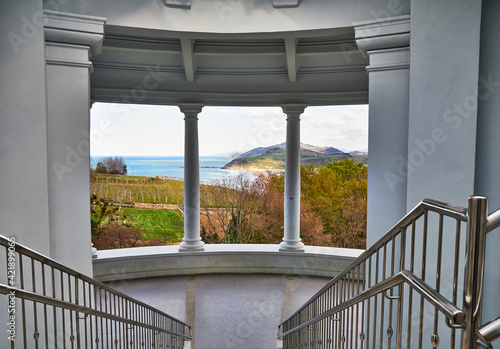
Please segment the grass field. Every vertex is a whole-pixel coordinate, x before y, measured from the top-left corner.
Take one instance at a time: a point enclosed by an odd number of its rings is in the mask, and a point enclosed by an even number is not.
[[[120,205],[138,203],[158,203],[177,204],[183,207],[184,185],[183,180],[164,179],[153,177],[143,177],[118,175],[91,174],[91,194],[101,200]],[[184,232],[183,228],[184,222],[182,215],[178,212],[161,209],[145,209],[122,207],[121,209],[126,217],[124,221],[138,228],[142,231],[144,241],[148,241],[155,245],[159,243],[177,244],[181,242]],[[211,207],[215,207],[218,203],[207,192],[210,186],[201,185],[200,189],[203,202]]]
[[[144,238],[147,240],[157,239],[166,240],[173,244],[178,243],[182,240],[183,234],[183,218],[179,212],[159,209],[146,209],[124,208],[123,211],[130,217],[130,223],[136,227],[144,229]]]

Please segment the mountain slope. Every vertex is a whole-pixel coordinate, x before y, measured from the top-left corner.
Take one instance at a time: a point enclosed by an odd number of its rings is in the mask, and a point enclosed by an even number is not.
[[[273,146],[256,148],[244,153],[240,154],[230,162],[223,167],[223,169],[236,170],[250,170],[254,171],[261,170],[266,170],[283,171],[285,168],[285,161],[286,145],[284,143]],[[300,154],[302,164],[313,164],[317,166],[325,165],[327,161],[332,162],[336,159],[343,160],[341,159],[352,158],[352,156],[337,149],[332,147],[321,147],[313,146],[301,143]]]
[[[237,154],[233,157],[234,159],[243,158],[247,158],[260,155],[266,154],[269,150],[278,148],[283,150],[283,155],[286,148],[286,142],[274,145],[266,147],[258,147],[250,150],[246,152]],[[322,147],[314,146],[303,143],[301,143],[301,152],[306,150],[314,152],[323,155],[344,154],[341,150],[331,147]]]

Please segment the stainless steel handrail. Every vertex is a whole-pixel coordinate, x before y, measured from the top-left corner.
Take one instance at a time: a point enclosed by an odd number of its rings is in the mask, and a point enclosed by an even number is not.
[[[187,335],[178,333],[170,330],[144,323],[121,317],[101,311],[75,304],[63,301],[28,291],[6,285],[0,284],[0,293],[7,294],[11,292],[15,292],[16,297],[40,303],[74,311],[80,313],[92,315],[124,323],[135,326],[140,326],[152,330],[171,334],[182,337],[186,339],[191,339],[191,337]]]
[[[6,282],[0,281],[0,295],[6,295],[10,305],[19,307],[16,311],[19,317],[18,337],[25,347],[37,346],[45,342],[46,348],[51,343],[62,343],[61,348],[70,342],[72,347],[103,348],[113,344],[117,347],[133,345],[153,347],[162,345],[177,348],[183,347],[184,341],[192,339],[190,326],[174,317],[91,278],[12,240],[0,235],[0,246],[4,247],[4,253],[7,260],[4,271],[0,271],[0,275]]]
[[[500,208],[489,215],[486,222],[486,233],[488,233],[497,228],[500,226]]]
[[[444,203],[439,201],[429,199],[425,199],[408,213],[385,234],[368,249],[364,252],[345,269],[335,277],[327,284],[322,288],[294,313],[281,323],[282,324],[290,319],[314,301],[314,299],[340,280],[345,277],[347,273],[359,265],[370,256],[371,256],[381,248],[385,244],[391,240],[394,236],[400,232],[402,228],[412,221],[415,220],[424,214],[426,210],[430,210],[439,214],[445,214],[462,221],[467,221],[467,209],[459,206]]]
[[[133,298],[113,288],[77,271],[66,266],[21,244],[16,242],[15,247],[16,252],[34,259],[50,267],[53,267],[60,271],[86,282],[99,287],[100,289],[108,291],[122,298],[133,302],[152,311],[158,312],[160,314],[184,325],[189,326],[180,320],[168,314],[164,313],[149,305]],[[7,247],[9,246],[9,239],[1,235],[0,236],[0,245]]]
[[[455,325],[460,325],[464,323],[466,314],[447,299],[437,292],[425,282],[409,271],[404,270],[385,280],[342,303],[314,318],[282,334],[278,335],[278,339],[335,314],[356,304],[362,302],[375,295],[395,287],[404,283],[408,285],[424,297],[428,301],[437,308]]]
[[[450,348],[454,348],[461,343],[461,348],[492,348],[491,343],[500,338],[500,318],[481,326],[486,242],[487,234],[500,226],[500,209],[488,215],[488,198],[481,196],[470,196],[467,209],[437,201],[426,199],[411,211],[374,244],[320,290],[293,314],[279,325],[279,338],[283,338],[283,348],[290,349],[298,347],[323,348],[325,343],[338,347],[391,347],[394,343],[397,348],[405,347],[403,336],[406,341],[406,347],[423,347],[425,334],[430,332],[431,347],[438,348],[440,341],[440,312],[444,315],[448,329]],[[428,302],[433,308],[434,321],[426,321],[432,315],[423,303]],[[412,298],[414,293],[421,295],[419,302]],[[463,290],[457,285],[462,278]],[[391,343],[391,338],[395,332],[395,342]],[[447,293],[448,299],[442,295]]]
[[[496,340],[500,338],[500,317],[487,323],[480,327],[476,332],[477,336],[479,337],[481,341],[487,344],[489,344]]]
[[[425,199],[406,215],[375,243],[321,289],[296,311],[279,325],[279,336],[283,341],[283,347],[289,349],[304,346],[321,349],[326,341],[338,347],[391,347],[391,340],[395,341],[396,348],[404,347],[403,336],[407,347],[413,346],[412,341],[416,339],[419,348],[424,345],[424,332],[432,328],[432,345],[436,348],[439,342],[439,313],[444,314],[452,348],[460,339],[456,331],[468,331],[465,321],[466,313],[458,308],[463,292],[459,286],[460,274],[459,267],[463,262],[461,255],[465,245],[469,246],[476,241],[470,239],[469,209],[429,199]],[[432,315],[426,310],[425,301],[433,307],[434,322],[423,320]],[[451,264],[442,258],[443,249],[450,249]],[[448,299],[442,296],[441,285],[447,288]],[[410,319],[402,320],[407,311]],[[436,271],[436,275],[430,275],[428,270]],[[437,252],[437,260],[430,256]],[[468,284],[473,284],[472,279],[467,279]],[[480,202],[484,198],[473,197]],[[452,271],[446,277],[445,270]],[[328,320],[336,317],[336,323]],[[416,293],[421,299],[415,298]]]

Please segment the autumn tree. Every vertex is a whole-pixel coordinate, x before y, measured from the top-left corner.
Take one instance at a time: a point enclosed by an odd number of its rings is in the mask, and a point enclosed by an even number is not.
[[[304,243],[309,245],[357,248],[365,248],[366,232],[366,206],[367,170],[365,166],[348,159],[334,162],[321,167],[301,166],[301,182],[300,235]],[[253,179],[241,177],[227,178],[204,188],[202,198],[202,206],[205,214],[202,218],[202,236],[207,242],[214,243],[220,242],[231,243],[262,243],[277,244],[282,241],[284,228],[284,176],[267,175]]]
[[[264,243],[277,244],[281,242],[283,238],[284,226],[284,176],[271,176],[264,179],[265,183],[264,189],[260,195],[259,201],[259,210],[258,208],[259,219],[254,221],[255,230],[260,232],[260,235],[264,237]],[[300,213],[300,235],[304,243],[310,245],[328,245],[328,239],[323,233],[323,228],[322,223],[318,216],[312,211],[310,205],[306,202],[301,202]]]
[[[331,246],[355,248],[366,248],[366,209],[367,187],[367,168],[361,163],[357,163],[352,159],[346,159],[341,161],[336,160],[332,163],[316,168],[312,166],[306,167],[302,166],[301,173],[301,188],[303,200],[311,206],[311,210],[319,216],[323,225],[324,233],[328,235]]]
[[[217,180],[212,181],[209,186],[204,186],[200,197],[204,215],[201,218],[202,232],[203,236],[213,242],[238,243],[250,243],[255,242],[260,239],[255,236],[255,230],[251,223],[256,214],[256,205],[258,200],[259,194],[262,190],[262,181],[259,179],[253,179],[247,176],[243,172],[234,177],[227,177]]]

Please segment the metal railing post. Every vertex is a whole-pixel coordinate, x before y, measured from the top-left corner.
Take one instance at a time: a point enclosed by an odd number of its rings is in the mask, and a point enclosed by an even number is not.
[[[463,349],[477,348],[477,342],[476,329],[480,327],[481,323],[481,316],[482,290],[484,275],[486,231],[487,214],[488,206],[488,198],[480,196],[471,196],[469,200],[467,226],[467,234],[465,264],[464,293],[464,301],[463,305],[466,316],[466,326],[463,333],[462,346]]]

